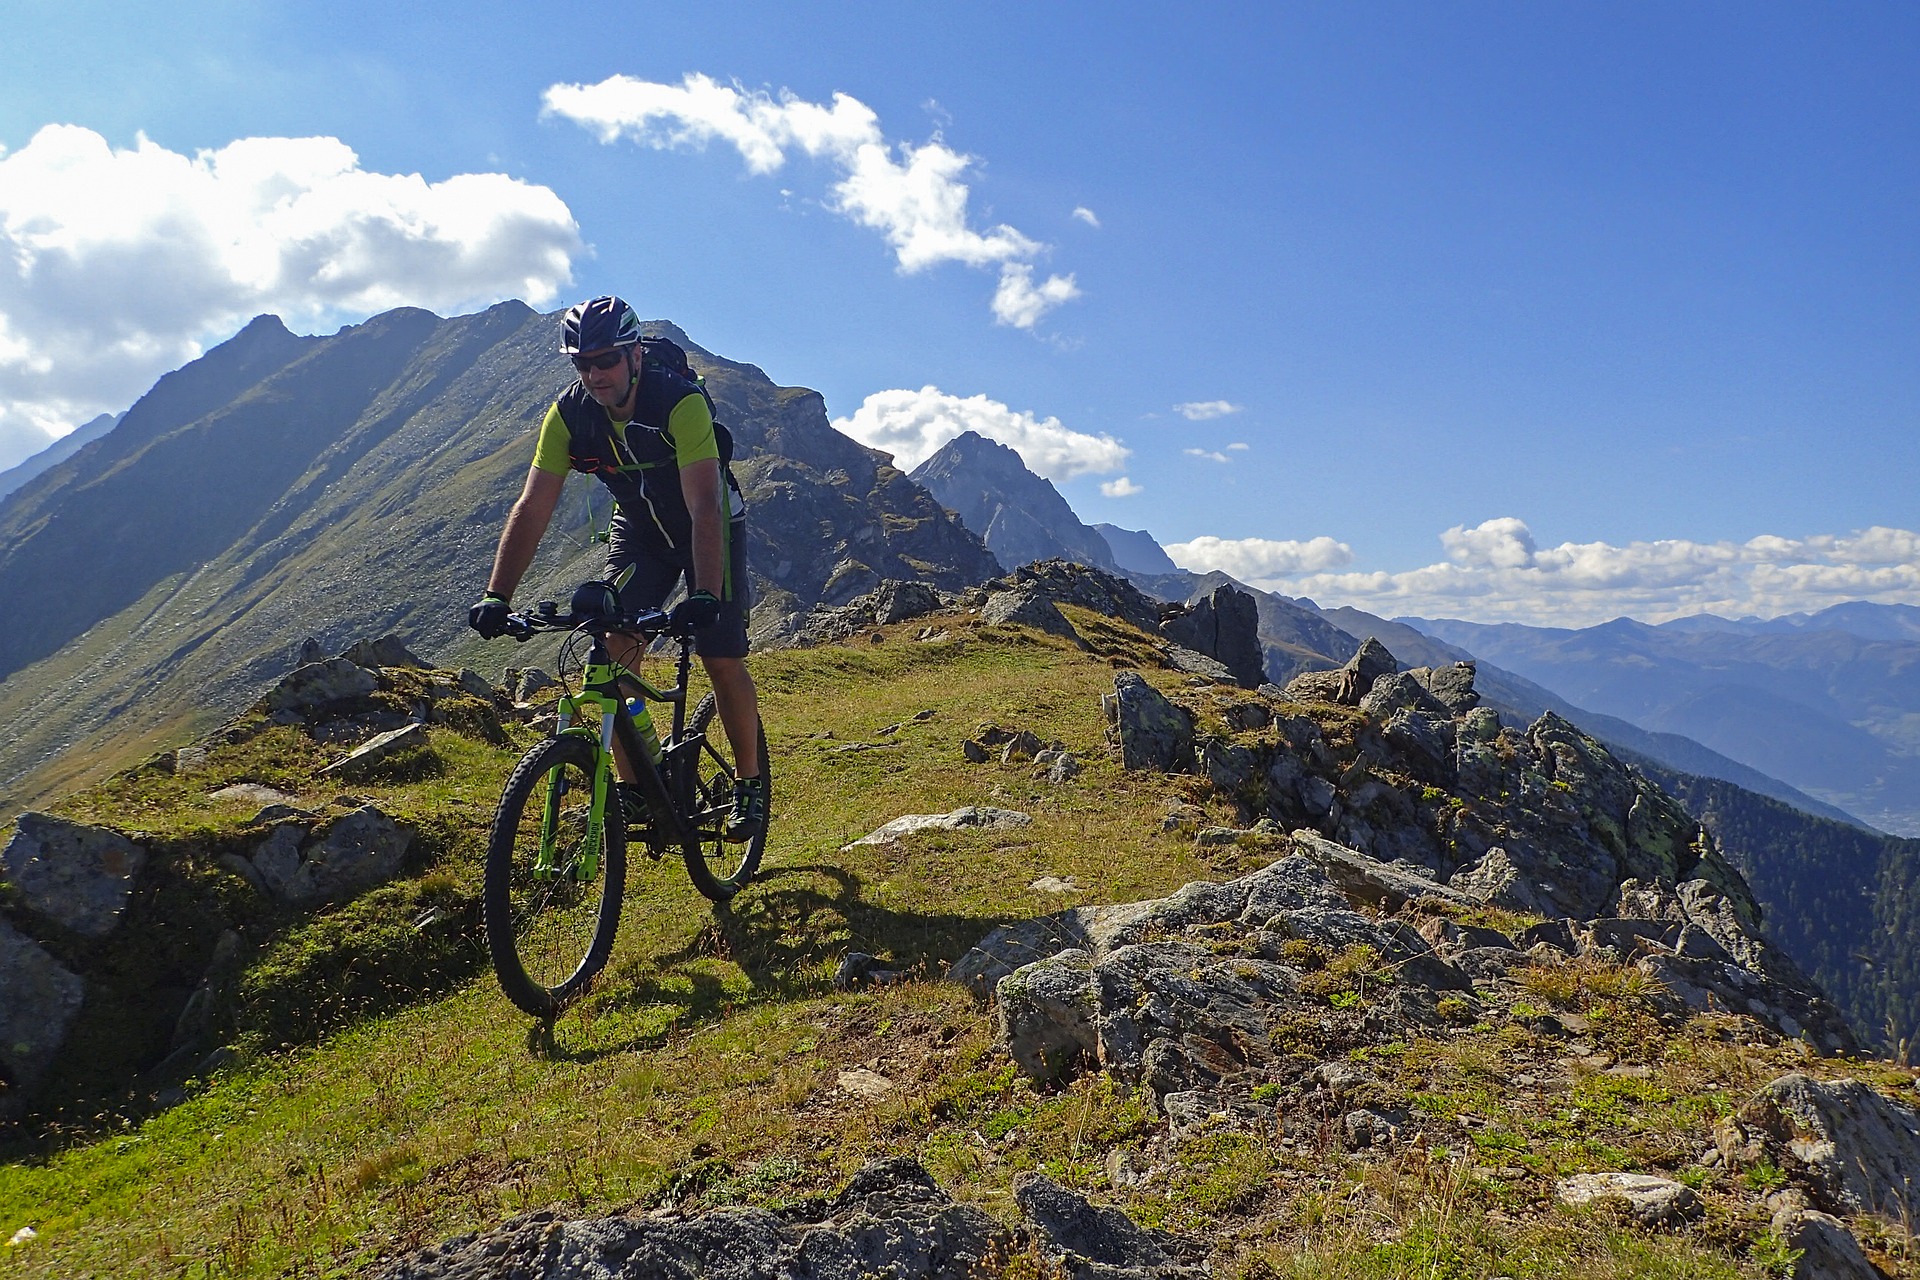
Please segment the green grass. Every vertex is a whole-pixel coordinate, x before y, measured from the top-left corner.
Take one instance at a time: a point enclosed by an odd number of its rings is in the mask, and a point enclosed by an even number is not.
[[[1092,656],[1043,637],[946,621],[955,640],[916,643],[917,622],[886,630],[886,639],[756,658],[776,776],[775,820],[763,877],[722,910],[696,895],[678,864],[633,856],[620,935],[608,970],[546,1038],[506,1003],[485,967],[472,914],[485,821],[526,730],[504,745],[436,727],[428,758],[349,784],[312,777],[336,753],[277,727],[215,750],[204,774],[135,769],[61,807],[133,831],[156,847],[169,887],[142,909],[247,920],[255,947],[234,1029],[237,1057],[168,1109],[132,1103],[101,1085],[47,1126],[0,1149],[0,1240],[31,1224],[39,1238],[0,1254],[0,1273],[27,1276],[328,1276],[546,1205],[581,1215],[635,1206],[786,1205],[834,1188],[873,1155],[915,1153],[950,1191],[1011,1220],[1014,1177],[1035,1169],[1150,1223],[1202,1235],[1225,1273],[1252,1276],[1759,1276],[1775,1272],[1756,1223],[1725,1207],[1747,1191],[1731,1173],[1702,1181],[1719,1232],[1651,1239],[1603,1216],[1553,1210],[1547,1179],[1604,1166],[1673,1170],[1715,1117],[1778,1071],[1786,1053],[1729,1040],[1711,1020],[1648,1035],[1648,994],[1617,975],[1589,973],[1534,1000],[1581,1007],[1622,1062],[1650,1062],[1649,1079],[1550,1071],[1563,1048],[1492,1011],[1482,1025],[1355,1050],[1383,1099],[1409,1100],[1424,1145],[1366,1158],[1269,1134],[1209,1131],[1176,1142],[1133,1090],[1096,1072],[1055,1090],[1037,1090],[994,1048],[991,1015],[938,975],[998,923],[1090,901],[1131,902],[1213,874],[1186,837],[1159,829],[1170,799],[1218,803],[1191,779],[1125,774],[1106,745],[1098,698],[1141,642],[1112,627]],[[257,837],[251,807],[207,798],[240,778],[280,785],[317,812],[372,801],[417,832],[420,856],[408,879],[316,917],[274,915],[217,858]],[[1086,771],[1060,787],[1037,780],[1030,765],[967,764],[958,746],[984,720],[1064,742]],[[844,846],[892,817],[967,804],[1021,808],[1034,823],[1008,831],[939,833],[889,846]],[[1327,1004],[1371,1004],[1394,978],[1370,949],[1293,954]],[[854,994],[832,989],[835,964],[855,948],[922,979]],[[191,969],[196,941],[128,945],[121,1010],[137,1009],[139,967]],[[875,1070],[896,1086],[875,1101],[839,1089],[840,1071]],[[1027,888],[1040,875],[1072,877],[1083,892],[1056,896]],[[1002,1258],[1003,1275],[1050,1275],[1041,1258]],[[1515,1093],[1520,1071],[1542,1075],[1536,1097]],[[1254,1100],[1286,1106],[1284,1088],[1256,1086]],[[1111,1161],[1152,1173],[1113,1183]],[[112,1021],[95,1018],[84,1034],[104,1045]]]

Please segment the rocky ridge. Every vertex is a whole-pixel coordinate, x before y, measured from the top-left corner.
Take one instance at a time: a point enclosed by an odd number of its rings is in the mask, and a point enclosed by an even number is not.
[[[1471,664],[1404,671],[1376,641],[1342,668],[1251,691],[1235,683],[1222,659],[1195,670],[1151,603],[1107,576],[1041,566],[963,594],[897,583],[810,615],[822,639],[862,642],[861,629],[918,621],[926,631],[988,624],[1046,629],[1118,665],[1107,706],[1112,748],[1141,778],[1164,778],[1171,798],[1164,825],[1209,852],[1223,876],[1152,901],[1089,906],[1004,926],[983,939],[950,975],[990,1001],[1007,1060],[1045,1090],[1097,1073],[1139,1092],[1162,1126],[1143,1150],[1106,1163],[1114,1191],[1164,1184],[1188,1144],[1254,1134],[1279,1150],[1276,1195],[1328,1160],[1440,1162],[1503,1204],[1530,1194],[1617,1211],[1644,1232],[1759,1219],[1815,1276],[1889,1272],[1888,1233],[1914,1210],[1904,1189],[1920,1181],[1920,1116],[1912,1086],[1829,1074],[1821,1059],[1856,1048],[1844,1019],[1766,938],[1753,894],[1697,824],[1655,786],[1555,715],[1512,729],[1478,704]],[[1017,1185],[1021,1221],[1009,1229],[945,1195],[913,1164],[894,1161],[862,1171],[842,1193],[785,1209],[666,1210],[589,1220],[546,1212],[398,1260],[387,1275],[855,1274],[964,1275],[1012,1251],[1042,1273],[1096,1277],[1198,1275],[1207,1252],[1037,1176]],[[332,747],[337,769],[406,770],[421,748],[393,735],[433,722],[484,738],[527,709],[474,673],[432,671],[390,639],[326,658],[319,646],[227,735],[293,730]],[[0,936],[6,991],[42,990],[55,1018],[84,974],[88,928],[111,940],[164,855],[122,835],[79,855],[80,835],[47,820],[9,846],[7,877],[21,893]],[[1649,1134],[1617,1119],[1624,1168],[1540,1153],[1569,1101],[1656,1100],[1666,1045],[1703,1029],[1730,1044],[1803,1045],[1803,1070],[1694,1128]],[[223,865],[282,923],[315,901],[281,868],[383,861],[322,852],[364,805],[307,814],[267,794],[246,795],[260,810]],[[164,1052],[174,1071],[203,1065],[256,917],[245,915],[198,951]],[[1498,1091],[1470,1109],[1436,1089],[1435,1046],[1478,1036],[1499,1029]],[[945,825],[1013,824],[1021,815],[955,812]],[[171,753],[148,768],[191,772],[203,747]],[[36,1067],[8,1059],[10,1092]],[[538,673],[517,673],[515,694],[539,687]],[[61,877],[33,869],[55,849]],[[1125,645],[1104,622],[1139,628]],[[364,893],[380,872],[336,895]]]

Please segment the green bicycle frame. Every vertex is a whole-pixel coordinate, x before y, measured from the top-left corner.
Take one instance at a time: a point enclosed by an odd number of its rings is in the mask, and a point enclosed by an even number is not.
[[[648,745],[628,711],[621,690],[622,680],[639,690],[642,699],[674,705],[673,737],[677,739],[683,730],[689,654],[682,648],[676,688],[663,690],[611,658],[602,639],[596,636],[583,671],[583,692],[564,696],[559,700],[555,736],[576,736],[595,743],[596,761],[584,853],[573,872],[577,880],[588,881],[598,873],[601,845],[613,777],[613,745],[617,737],[632,762],[660,830],[683,837],[685,824],[668,798],[658,739]],[[535,878],[550,879],[557,873],[559,810],[566,783],[557,771],[548,781],[539,846],[533,870]]]

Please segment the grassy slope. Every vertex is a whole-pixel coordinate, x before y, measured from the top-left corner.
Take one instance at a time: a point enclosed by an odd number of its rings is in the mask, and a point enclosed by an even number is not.
[[[830,986],[837,959],[854,948],[931,977],[998,922],[1085,901],[1131,901],[1240,867],[1202,862],[1188,839],[1158,829],[1169,798],[1203,799],[1194,780],[1124,775],[1103,746],[1097,695],[1111,687],[1108,662],[1019,631],[954,629],[958,640],[920,643],[915,622],[887,630],[886,641],[765,655],[756,661],[777,769],[776,832],[764,878],[721,913],[695,895],[679,867],[636,860],[615,960],[594,993],[542,1044],[481,973],[442,997],[360,1021],[311,1047],[248,1058],[145,1122],[96,1122],[10,1149],[0,1170],[0,1240],[31,1224],[39,1239],[0,1254],[0,1270],[19,1275],[326,1275],[546,1204],[586,1214],[639,1204],[777,1203],[832,1186],[873,1153],[915,1151],[955,1194],[1004,1209],[1014,1172],[1038,1166],[1149,1221],[1217,1236],[1231,1273],[1251,1275],[1767,1275],[1765,1225],[1720,1196],[1705,1228],[1665,1241],[1629,1233],[1605,1216],[1547,1209],[1542,1179],[1577,1168],[1661,1167],[1697,1153],[1704,1123],[1797,1058],[1795,1048],[1750,1043],[1720,1027],[1652,1039],[1629,994],[1584,989],[1540,994],[1595,1014],[1601,1044],[1660,1064],[1650,1082],[1573,1069],[1563,1088],[1513,1089],[1510,1076],[1548,1049],[1509,1023],[1441,1042],[1403,1045],[1371,1065],[1413,1092],[1437,1135],[1432,1144],[1371,1164],[1238,1134],[1202,1139],[1178,1151],[1175,1177],[1129,1191],[1110,1184],[1107,1155],[1165,1142],[1127,1091],[1099,1078],[1039,1095],[991,1047],[991,1022],[960,990],[932,980],[844,995]],[[471,891],[487,801],[513,754],[436,730],[444,773],[357,791],[433,832],[436,883]],[[250,769],[217,753],[212,776],[119,778],[65,809],[118,812],[126,825],[177,832],[245,821],[194,798],[230,774],[259,774],[323,804],[338,788],[302,780],[296,760]],[[1064,787],[1034,781],[1025,766],[964,764],[956,744],[984,719],[1064,741],[1088,769]],[[902,812],[942,811],[969,802],[1028,810],[1031,828],[843,850],[843,844]],[[836,1090],[838,1070],[875,1068],[899,1087],[875,1103]],[[1085,891],[1062,898],[1026,888],[1039,875],[1072,876]],[[524,664],[549,657],[517,649],[504,660]]]

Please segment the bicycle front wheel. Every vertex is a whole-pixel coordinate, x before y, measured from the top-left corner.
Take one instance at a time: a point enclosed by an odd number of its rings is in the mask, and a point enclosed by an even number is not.
[[[680,762],[691,774],[681,780],[682,792],[695,828],[695,838],[683,844],[683,854],[690,877],[700,893],[717,902],[725,902],[751,881],[762,860],[773,799],[770,762],[763,725],[758,727],[761,772],[768,808],[768,820],[751,840],[731,843],[724,839],[724,827],[733,809],[733,789],[736,776],[724,730],[717,721],[715,698],[710,692],[702,699],[688,720],[687,736],[705,738],[699,756]]]
[[[483,911],[489,949],[501,989],[516,1006],[535,1017],[551,1018],[579,996],[608,960],[618,923],[625,879],[625,839],[617,802],[610,795],[597,840],[590,834],[593,785],[599,762],[595,743],[578,736],[562,736],[538,744],[521,759],[507,782],[492,824],[486,862]]]

